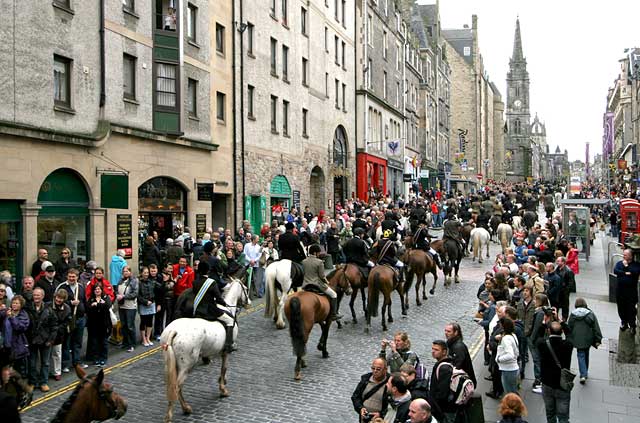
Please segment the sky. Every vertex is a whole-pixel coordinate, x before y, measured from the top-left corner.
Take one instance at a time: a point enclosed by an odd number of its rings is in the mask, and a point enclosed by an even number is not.
[[[626,48],[640,47],[640,0],[609,0],[603,3],[573,0],[440,0],[441,21],[443,29],[462,28],[465,23],[470,27],[472,14],[478,15],[479,47],[489,78],[495,83],[506,101],[506,76],[513,45],[516,17],[520,17],[523,50],[527,61],[530,80],[531,119],[537,114],[546,125],[548,146],[553,152],[557,145],[568,150],[570,160],[585,160],[585,144],[590,141],[591,161],[594,155],[602,151],[602,117],[605,111],[607,90],[612,86],[619,73],[620,65],[618,61],[624,57]],[[432,4],[436,1],[417,0],[422,4]]]

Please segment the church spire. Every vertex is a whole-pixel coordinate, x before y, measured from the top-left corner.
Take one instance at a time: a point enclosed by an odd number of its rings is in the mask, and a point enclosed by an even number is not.
[[[512,59],[513,62],[523,61],[524,59],[521,36],[519,16],[516,21],[516,26],[514,40]]]

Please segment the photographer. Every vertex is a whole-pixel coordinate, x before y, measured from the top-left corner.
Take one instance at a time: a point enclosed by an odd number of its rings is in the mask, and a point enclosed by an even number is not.
[[[353,393],[351,398],[354,409],[360,417],[360,423],[368,423],[377,417],[381,417],[388,406],[388,399],[386,385],[389,377],[387,373],[387,364],[383,358],[376,358],[372,361],[371,368],[371,372],[364,374]]]
[[[550,310],[547,296],[544,294],[536,294],[534,298],[535,304],[535,312],[534,312],[532,328],[527,342],[532,356],[534,368],[534,380],[532,388],[534,393],[542,394],[542,389],[540,379],[540,364],[539,355],[537,349],[537,341],[544,338],[545,309]]]
[[[381,341],[382,348],[379,354],[379,358],[383,358],[388,362],[389,368],[391,373],[399,372],[402,365],[407,364],[415,366],[418,361],[417,354],[411,351],[411,342],[406,332],[402,331],[395,332],[394,341],[386,340]],[[387,352],[387,346],[391,349],[390,353]]]
[[[551,314],[546,314],[545,318],[548,322],[549,335],[547,339],[542,338],[538,340],[537,347],[539,353],[541,368],[541,377],[543,396],[547,418],[547,422],[568,422],[569,420],[571,391],[563,390],[560,386],[561,368],[570,369],[573,346],[571,342],[562,338],[563,326],[557,319],[557,311],[553,308]],[[558,367],[554,358],[551,349],[556,356],[562,368]]]

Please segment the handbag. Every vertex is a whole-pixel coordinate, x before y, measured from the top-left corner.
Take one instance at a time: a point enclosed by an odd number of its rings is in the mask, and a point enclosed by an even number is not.
[[[109,310],[109,314],[112,326],[116,326],[119,320],[117,315],[116,314],[113,309],[113,307],[110,307]]]
[[[574,385],[574,381],[576,374],[571,372],[570,370],[562,367],[555,353],[552,348],[550,343],[547,338],[546,344],[556,364],[561,370],[560,383],[560,387],[561,389],[569,392],[573,389]]]

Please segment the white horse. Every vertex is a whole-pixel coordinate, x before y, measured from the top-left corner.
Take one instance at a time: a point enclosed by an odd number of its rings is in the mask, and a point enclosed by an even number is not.
[[[475,261],[476,257],[479,257],[478,262],[483,263],[482,253],[482,249],[486,244],[486,250],[487,258],[490,258],[489,252],[490,236],[489,232],[485,229],[481,227],[476,227],[471,231],[470,238],[471,242],[473,246],[473,261]]]
[[[286,298],[293,284],[291,273],[292,261],[287,259],[281,259],[270,264],[265,271],[265,318],[273,317],[278,329],[282,329],[285,327],[284,312],[284,306]],[[275,284],[279,282],[279,287]],[[280,296],[277,295],[280,290]]]
[[[190,414],[192,409],[183,398],[182,387],[188,374],[194,368],[201,358],[210,358],[219,354],[222,360],[221,371],[218,381],[221,398],[230,395],[226,387],[226,375],[228,355],[224,350],[226,331],[221,322],[204,320],[200,318],[181,318],[171,322],[164,330],[161,336],[161,344],[163,351],[168,407],[165,417],[165,423],[171,422],[173,417],[173,404],[178,399],[185,414]],[[233,277],[231,282],[227,284],[223,290],[223,296],[232,313],[236,314],[240,307],[251,304],[246,287],[238,280]],[[238,328],[236,324],[233,333],[234,341],[237,337]]]
[[[513,230],[510,224],[504,223],[499,223],[497,230],[497,236],[502,248],[502,252],[504,253],[506,249],[510,246],[513,236]]]

